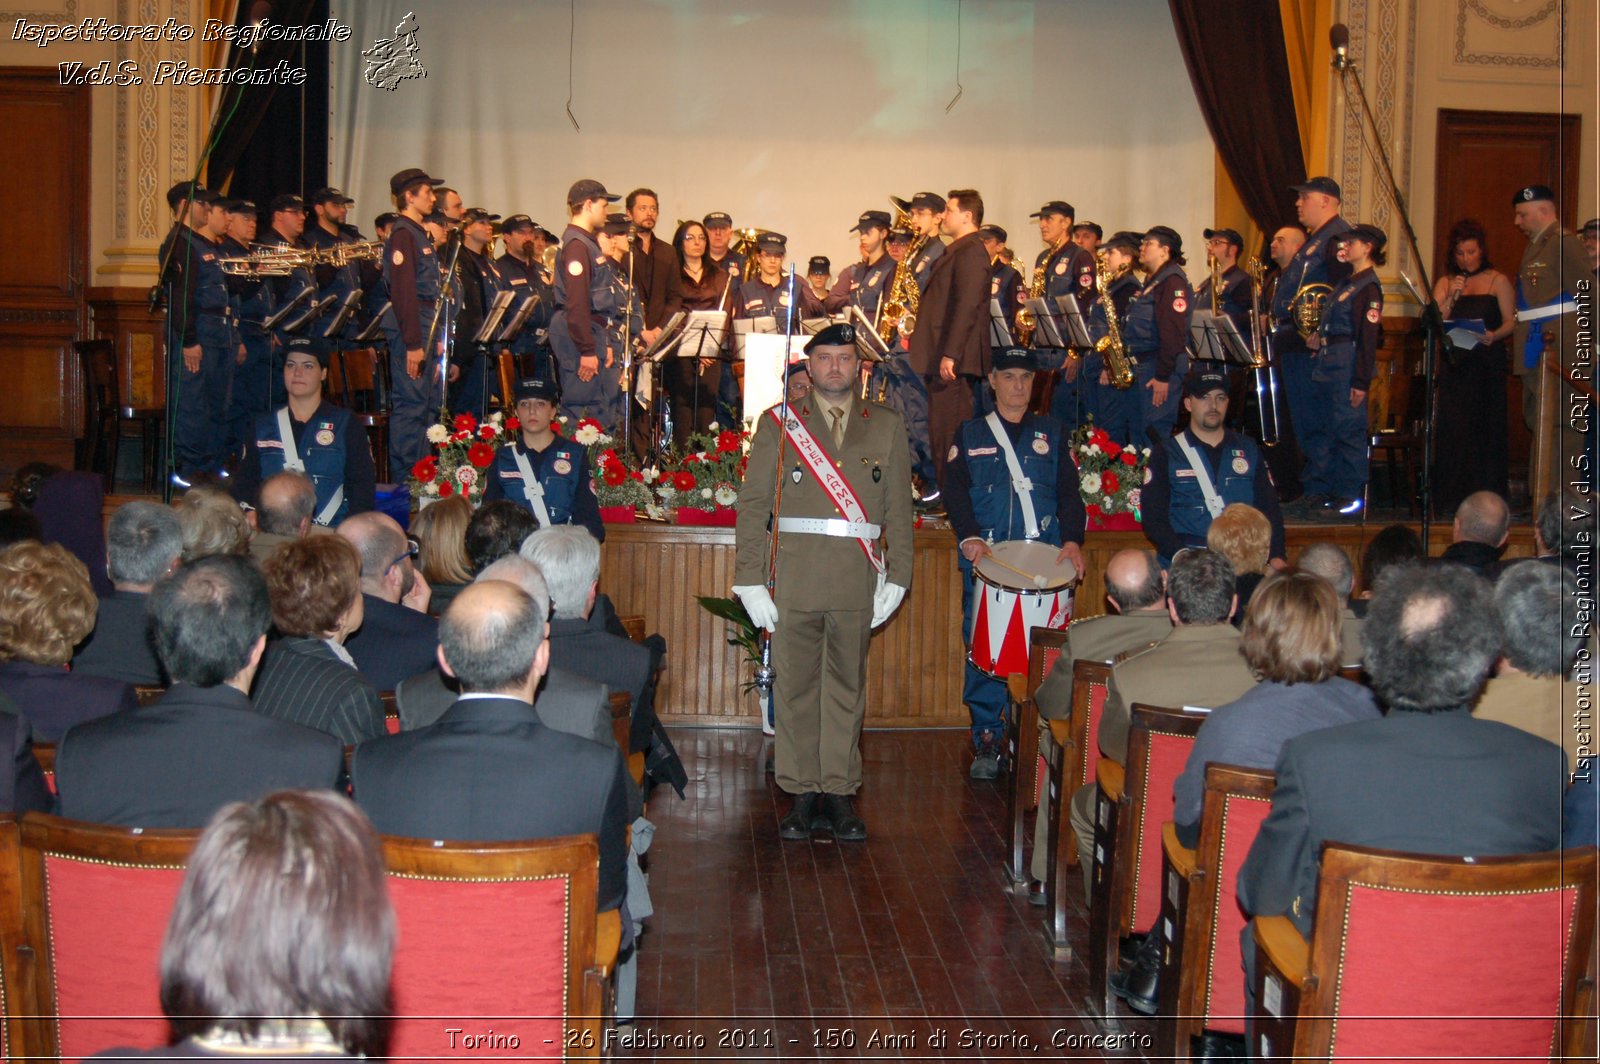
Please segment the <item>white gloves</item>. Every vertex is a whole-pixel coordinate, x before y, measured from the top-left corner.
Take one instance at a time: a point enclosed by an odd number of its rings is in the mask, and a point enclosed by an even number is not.
[[[752,621],[758,627],[773,633],[778,621],[778,610],[770,593],[764,585],[732,586],[732,592],[741,602]]]
[[[873,615],[871,625],[874,629],[885,623],[901,604],[907,592],[907,588],[891,583],[886,583],[874,594],[873,605]]]

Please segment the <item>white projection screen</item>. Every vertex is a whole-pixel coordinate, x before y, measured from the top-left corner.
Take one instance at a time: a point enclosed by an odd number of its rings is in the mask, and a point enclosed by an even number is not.
[[[580,176],[596,177],[616,193],[647,185],[661,195],[660,234],[669,240],[676,221],[726,209],[738,225],[787,233],[791,260],[828,254],[835,272],[858,256],[849,228],[865,209],[887,209],[887,196],[971,186],[984,196],[987,220],[1008,228],[1011,245],[1030,263],[1040,244],[1029,214],[1047,199],[1065,199],[1108,232],[1167,224],[1183,234],[1192,273],[1204,272],[1201,228],[1212,224],[1214,150],[1190,86],[1164,0],[968,0],[960,7],[960,99],[945,113],[957,90],[957,0],[495,0],[334,0],[331,13],[354,30],[351,40],[332,49],[331,180],[357,199],[352,216],[370,234],[372,217],[389,207],[387,178],[398,169],[419,165],[461,191],[468,205],[528,215],[559,234],[565,223],[564,192]],[[361,50],[392,34],[408,11],[416,14],[418,57],[427,75],[387,91],[366,83]],[[575,9],[570,96],[581,133],[567,119],[569,33]]]

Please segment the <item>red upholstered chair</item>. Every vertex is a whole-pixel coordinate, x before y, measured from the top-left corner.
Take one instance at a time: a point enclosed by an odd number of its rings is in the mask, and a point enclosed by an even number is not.
[[[23,907],[21,891],[20,827],[14,814],[4,813],[0,815],[0,1062],[27,1056],[25,1041],[27,1018],[38,1011],[32,1005],[32,954],[26,947],[23,938]]]
[[[1105,758],[1099,764],[1090,904],[1090,955],[1088,959],[1092,992],[1103,995],[1104,1015],[1113,1015],[1115,999],[1109,988],[1109,975],[1114,971],[1121,939],[1137,931],[1151,930],[1158,919],[1161,901],[1161,830],[1174,814],[1173,784],[1183,769],[1205,715],[1135,703],[1131,708],[1126,769]]]
[[[389,1048],[391,1059],[437,1059],[448,1056],[521,1057],[565,1054],[569,1058],[598,1058],[610,1005],[609,978],[620,941],[620,918],[615,911],[596,916],[598,845],[594,835],[521,842],[451,843],[385,837],[384,848],[398,930],[392,985],[395,1018]],[[480,1039],[469,1046],[461,1041],[465,1034]]]
[[[184,866],[199,832],[118,828],[28,813],[20,822],[20,884],[25,948],[31,951],[32,997],[24,1038],[30,1056],[78,1060],[106,1047],[165,1045],[169,1029],[159,1003],[159,956],[170,913],[184,876]]]
[[[1191,1040],[1207,1030],[1244,1035],[1245,1003],[1239,937],[1247,920],[1235,898],[1238,872],[1269,810],[1276,777],[1268,771],[1213,763],[1207,767],[1200,835],[1194,851],[1179,845],[1173,823],[1165,824],[1162,837],[1165,862],[1161,928],[1169,934],[1163,952],[1160,982],[1161,1018],[1158,1024],[1158,1056],[1187,1061],[1193,1053]]]
[[[384,709],[386,733],[392,735],[400,733],[401,727],[398,712],[396,695],[394,691],[381,691],[379,695],[380,701]]]
[[[1308,945],[1286,917],[1255,919],[1258,964],[1254,1024],[1257,1056],[1266,1059],[1578,1059],[1595,1010],[1593,963],[1596,913],[1596,852],[1594,847],[1526,856],[1485,858],[1435,857],[1331,844],[1323,849],[1312,938]]]
[[[1050,915],[1045,925],[1045,938],[1059,960],[1070,956],[1066,926],[1070,883],[1077,882],[1077,839],[1070,822],[1070,799],[1077,789],[1096,781],[1098,741],[1099,724],[1108,692],[1111,665],[1103,662],[1078,661],[1074,663],[1071,705],[1067,721],[1051,721],[1054,750],[1048,762],[1048,786],[1040,815],[1049,817],[1046,895]]]
[[[1026,675],[1014,674],[1008,678],[1007,686],[1010,709],[1007,715],[1006,745],[1011,768],[1007,796],[1007,815],[1010,845],[1004,865],[1005,874],[1014,885],[1025,884],[1029,878],[1024,858],[1027,813],[1038,808],[1049,769],[1039,751],[1037,706],[1032,696],[1055,665],[1067,640],[1066,630],[1036,626],[1030,632],[1029,668]]]

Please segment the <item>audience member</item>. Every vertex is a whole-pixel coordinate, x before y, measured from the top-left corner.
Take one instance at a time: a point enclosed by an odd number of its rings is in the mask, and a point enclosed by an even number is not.
[[[516,840],[591,833],[598,836],[600,849],[598,904],[601,911],[620,907],[626,887],[627,774],[620,750],[554,730],[542,723],[532,703],[550,657],[546,621],[549,604],[504,581],[484,581],[462,591],[439,622],[441,666],[459,680],[464,693],[434,726],[366,741],[355,748],[350,766],[354,795],[381,833],[422,838],[453,840]]]
[[[1548,494],[1537,512],[1534,528],[1536,557],[1546,564],[1562,565],[1575,573],[1580,565],[1592,561],[1596,543],[1595,502],[1571,492]]]
[[[538,527],[537,520],[526,508],[503,499],[483,504],[472,516],[465,532],[465,548],[470,568],[474,575],[480,573],[489,565],[507,555],[518,552],[526,540]]]
[[[1235,628],[1241,625],[1252,594],[1267,573],[1273,528],[1265,514],[1245,503],[1231,503],[1213,520],[1207,531],[1206,544],[1209,549],[1222,555],[1234,569],[1236,577],[1235,593],[1238,599],[1233,618]]]
[[[127,682],[69,671],[73,648],[93,630],[99,606],[82,563],[61,545],[25,541],[0,551],[0,686],[32,728],[33,739],[54,743],[74,724],[137,707],[134,691]]]
[[[183,561],[188,562],[214,555],[244,554],[249,551],[251,531],[248,521],[235,500],[223,490],[197,485],[186,492],[174,505],[183,533]]]
[[[553,729],[614,746],[607,686],[566,670],[550,667],[537,693],[535,705],[540,720]],[[396,691],[396,703],[402,730],[412,730],[434,724],[459,697],[460,683],[436,668],[405,680]],[[499,580],[515,584],[537,600],[549,601],[549,591],[537,567],[519,555],[510,555],[488,566],[473,582]]]
[[[1508,566],[1494,587],[1495,608],[1505,636],[1497,671],[1484,687],[1471,713],[1477,719],[1506,723],[1564,748],[1569,768],[1576,769],[1582,751],[1578,741],[1579,729],[1570,713],[1588,701],[1588,694],[1573,678],[1574,665],[1590,631],[1577,579],[1564,569],[1525,560]]]
[[[1177,708],[1189,706],[1213,708],[1235,700],[1255,685],[1255,678],[1240,653],[1240,632],[1228,622],[1235,606],[1235,573],[1225,558],[1209,549],[1189,549],[1174,557],[1167,575],[1168,609],[1173,631],[1154,646],[1122,655],[1114,663],[1097,740],[1101,754],[1120,762],[1124,761],[1133,703]],[[1071,798],[1071,821],[1079,843],[1079,856],[1087,888],[1092,867],[1093,824],[1096,784],[1081,787]]]
[[[1362,591],[1352,604],[1352,608],[1357,617],[1364,617],[1368,602],[1372,597],[1384,572],[1399,564],[1425,558],[1420,538],[1417,533],[1406,525],[1394,524],[1381,529],[1367,545],[1361,556],[1361,579]]]
[[[302,539],[310,533],[316,504],[316,489],[310,478],[301,473],[283,471],[269,477],[261,483],[257,495],[256,528],[250,543],[250,555],[263,565],[282,545]]]
[[[33,750],[31,729],[10,698],[0,691],[0,750],[10,749],[10,758],[0,762],[0,813],[52,812],[54,803]]]
[[[103,1050],[96,1058],[353,1058],[382,1056],[389,1009],[389,985],[396,930],[379,839],[362,813],[347,799],[331,793],[284,791],[250,803],[238,802],[219,810],[195,843],[161,950],[161,1005],[179,1042],[170,1048]]]
[[[1542,852],[1558,847],[1561,836],[1559,814],[1564,756],[1557,746],[1501,723],[1473,719],[1468,708],[1500,652],[1502,635],[1489,584],[1456,566],[1409,564],[1390,572],[1379,586],[1364,624],[1364,662],[1377,695],[1390,709],[1384,718],[1306,733],[1286,743],[1278,760],[1272,808],[1238,876],[1238,902],[1248,916],[1283,915],[1309,939],[1315,911],[1321,849],[1326,841],[1427,854],[1489,856]],[[1248,928],[1243,943],[1248,995],[1252,995],[1256,948]]]
[[[18,468],[13,474],[9,489],[11,505],[15,508],[29,512],[33,511],[38,501],[41,489],[46,481],[62,470],[49,462],[28,462]]]
[[[114,587],[112,594],[99,599],[96,622],[90,637],[75,654],[72,665],[75,673],[106,677],[132,684],[158,686],[166,682],[155,653],[147,607],[149,593],[155,582],[169,574],[180,563],[183,547],[182,531],[177,517],[170,507],[138,499],[120,506],[110,519],[107,532],[107,568]]]
[[[466,549],[466,530],[473,514],[472,505],[463,497],[456,495],[435,502],[417,513],[410,523],[410,532],[419,544],[418,566],[432,591],[430,609],[436,615],[442,613],[457,592],[473,580]]]
[[[43,531],[38,518],[29,510],[14,506],[5,510],[0,510],[0,549],[22,541],[30,540],[43,542]]]
[[[339,536],[320,535],[286,543],[263,566],[274,624],[281,637],[268,644],[252,688],[252,700],[258,712],[327,732],[348,745],[385,734],[384,708],[375,689],[357,670],[343,643],[364,620],[359,556],[350,542]]]
[[[1334,543],[1311,543],[1301,552],[1296,564],[1299,569],[1317,576],[1328,582],[1338,598],[1340,619],[1341,667],[1352,667],[1360,665],[1362,656],[1361,635],[1362,620],[1352,609],[1350,597],[1354,587],[1355,574],[1348,555]]]
[[[1502,567],[1500,556],[1509,537],[1511,515],[1505,500],[1493,492],[1480,491],[1467,496],[1457,508],[1452,527],[1452,541],[1439,560],[1462,565],[1491,581],[1497,578]]]
[[[337,532],[355,546],[360,555],[364,618],[361,627],[344,643],[357,668],[380,691],[392,691],[406,678],[428,670],[434,663],[437,644],[437,621],[427,613],[432,590],[413,563],[418,549],[394,520],[381,512],[372,511],[349,518],[339,525]]]
[[[149,600],[158,654],[174,685],[160,700],[133,713],[120,713],[71,728],[60,743],[56,764],[61,816],[93,822],[154,828],[198,829],[227,802],[255,800],[273,791],[288,788],[333,788],[340,780],[344,754],[338,740],[322,732],[268,717],[253,710],[247,695],[262,655],[271,618],[266,584],[255,564],[243,556],[217,555],[190,562],[154,586]]]
[[[42,528],[42,542],[61,544],[85,566],[94,593],[98,596],[109,595],[114,588],[102,564],[107,552],[104,537],[104,480],[99,474],[72,470],[53,473],[41,483],[32,509]]]

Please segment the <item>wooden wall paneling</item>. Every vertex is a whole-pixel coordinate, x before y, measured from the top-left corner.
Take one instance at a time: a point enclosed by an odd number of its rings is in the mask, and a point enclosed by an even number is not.
[[[53,67],[0,67],[0,127],[11,145],[26,148],[27,164],[7,168],[8,199],[26,206],[25,215],[42,223],[28,227],[25,239],[10,239],[0,260],[0,347],[7,355],[8,385],[0,396],[0,476],[33,459],[71,467],[82,418],[81,378],[71,343],[85,332],[85,279],[87,272],[88,182],[90,117],[88,87],[63,87]]]

